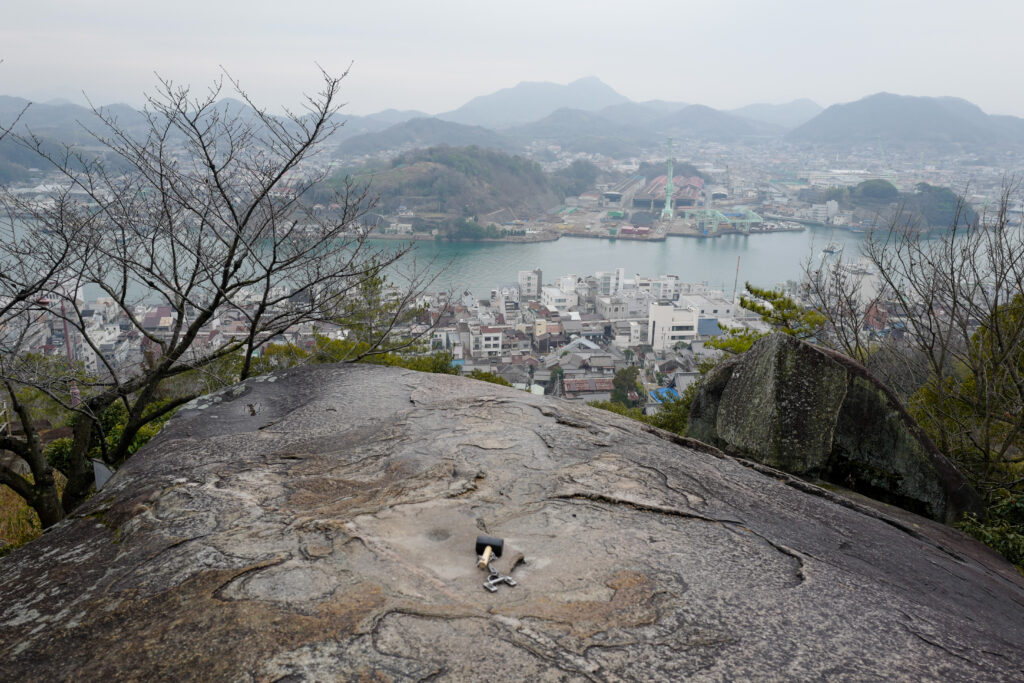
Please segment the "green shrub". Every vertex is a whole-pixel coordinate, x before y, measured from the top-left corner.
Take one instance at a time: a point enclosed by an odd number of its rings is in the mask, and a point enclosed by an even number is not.
[[[994,496],[994,501],[988,508],[986,518],[982,520],[972,513],[966,513],[963,520],[955,526],[997,551],[1024,573],[1024,495],[1011,493],[1003,489]]]
[[[608,411],[681,435],[685,433],[691,405],[696,394],[698,383],[693,383],[685,388],[679,399],[669,399],[663,402],[660,411],[653,415],[644,415],[641,407],[628,407],[616,401],[594,401],[587,405]]]
[[[476,369],[470,372],[467,376],[474,379],[509,387],[513,386],[509,382],[500,376],[494,373]]]

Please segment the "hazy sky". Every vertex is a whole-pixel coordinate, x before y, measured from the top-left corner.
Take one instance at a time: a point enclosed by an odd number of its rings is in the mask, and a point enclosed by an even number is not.
[[[436,113],[456,108],[469,99],[526,80],[564,83],[593,74],[632,100],[663,99],[730,108],[758,101],[779,102],[807,96],[824,105],[853,100],[878,91],[917,95],[956,95],[973,101],[988,112],[1024,116],[1024,89],[1019,86],[1024,60],[1024,0],[678,0],[641,2],[593,0],[274,0],[173,0],[159,3],[142,0],[2,0],[0,12],[0,92],[42,101],[59,96],[81,102],[83,90],[97,105],[123,101],[137,106],[155,81],[154,72],[178,82],[205,88],[225,66],[263,105],[294,104],[317,84],[316,62],[335,74],[353,64],[343,92],[351,114],[365,114],[391,107]]]

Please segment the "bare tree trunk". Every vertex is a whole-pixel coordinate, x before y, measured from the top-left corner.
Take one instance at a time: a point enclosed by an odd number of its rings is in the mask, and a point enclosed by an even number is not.
[[[29,467],[32,477],[31,481],[4,467],[0,467],[0,482],[9,486],[17,493],[22,496],[38,515],[43,527],[47,528],[60,521],[64,516],[52,469],[46,459],[38,433],[31,421],[31,416],[23,403],[19,400],[10,383],[5,383],[12,407],[21,423],[25,439],[16,439],[6,436],[0,437],[0,447],[10,450],[20,457]]]
[[[73,421],[73,429],[72,446],[69,461],[68,480],[61,503],[65,513],[69,514],[88,498],[94,482],[94,472],[92,464],[88,457],[88,452],[91,446],[93,430],[93,421],[83,414],[78,414]]]

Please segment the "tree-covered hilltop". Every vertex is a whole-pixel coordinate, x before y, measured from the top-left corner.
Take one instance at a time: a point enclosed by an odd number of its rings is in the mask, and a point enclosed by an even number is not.
[[[913,192],[901,192],[887,180],[873,179],[861,183],[853,187],[836,187],[806,190],[800,193],[800,200],[817,203],[835,200],[841,210],[853,212],[860,219],[877,220],[880,226],[895,220],[900,224],[909,224],[922,229],[941,229],[952,225],[955,219],[965,223],[973,223],[977,217],[976,211],[962,203],[958,195],[949,188],[935,186],[925,183],[918,183]]]
[[[482,221],[491,212],[507,209],[511,216],[521,218],[534,217],[558,207],[565,198],[592,189],[601,176],[601,170],[589,161],[577,160],[568,167],[548,174],[534,161],[495,150],[473,146],[465,147],[438,146],[406,153],[389,162],[342,170],[328,182],[339,187],[346,176],[370,185],[370,192],[379,197],[378,212],[384,214],[393,213],[403,206],[417,213],[416,228],[437,227],[447,233],[454,229],[456,219],[475,217]]]
[[[383,130],[364,133],[343,141],[339,146],[337,152],[344,156],[376,155],[385,150],[397,150],[423,148],[439,145],[472,145],[494,149],[511,150],[516,145],[504,136],[491,130],[477,126],[469,126],[429,117],[421,117],[398,123]]]
[[[691,163],[677,160],[673,162],[673,173],[675,178],[692,177],[699,177],[706,183],[712,182],[711,176],[700,171]],[[637,174],[643,176],[649,181],[657,177],[667,173],[667,160],[652,162],[644,161],[638,166]]]
[[[588,160],[576,159],[568,166],[552,173],[552,179],[558,191],[565,196],[576,196],[594,187],[601,173],[600,168]]]
[[[948,188],[933,186],[926,183],[918,183],[913,194],[905,195],[903,208],[905,212],[919,219],[922,225],[932,229],[941,228],[947,228],[957,221],[973,224],[977,218],[976,212],[968,205],[963,204],[958,195]]]

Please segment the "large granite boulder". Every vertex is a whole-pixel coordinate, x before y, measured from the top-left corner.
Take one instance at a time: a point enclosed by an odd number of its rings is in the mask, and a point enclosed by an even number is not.
[[[805,478],[830,482],[945,523],[959,522],[964,512],[982,512],[981,499],[958,470],[942,455],[889,389],[870,374],[862,365],[836,352],[778,333],[759,339],[748,352],[720,364],[708,373],[694,401],[686,435],[735,454]]]
[[[368,366],[320,366],[252,380],[186,408],[74,516],[0,562],[0,671],[4,680],[543,680],[1020,680],[1024,667],[1024,582],[1009,564],[956,530],[899,510],[877,512],[772,469],[739,461],[705,446],[605,412],[463,378]],[[474,540],[483,533],[506,539],[498,567],[519,582],[488,593],[475,563]]]

